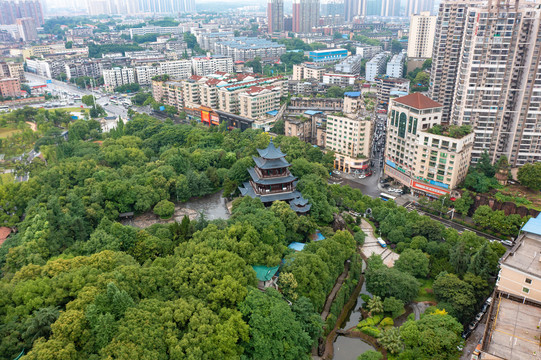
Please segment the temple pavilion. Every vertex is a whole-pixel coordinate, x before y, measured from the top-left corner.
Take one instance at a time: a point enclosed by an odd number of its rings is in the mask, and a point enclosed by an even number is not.
[[[257,149],[259,157],[253,156],[256,166],[248,169],[251,179],[238,188],[243,196],[249,196],[253,198],[259,198],[266,206],[270,206],[273,202],[279,200],[288,202],[291,208],[299,214],[306,214],[310,210],[311,206],[307,200],[303,198],[300,192],[296,190],[297,178],[290,173],[289,169],[290,165],[285,159],[286,154],[274,145],[272,139],[266,149]]]

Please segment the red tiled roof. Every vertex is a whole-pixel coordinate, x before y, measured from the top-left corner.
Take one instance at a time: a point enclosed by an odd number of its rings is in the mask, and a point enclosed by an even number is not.
[[[206,82],[207,85],[215,85],[221,82],[222,80],[212,78],[207,81]]]
[[[0,245],[4,244],[3,243],[11,233],[11,228],[7,227],[0,227]]]
[[[408,95],[394,99],[394,101],[398,102],[405,105],[412,107],[416,109],[425,109],[438,107],[442,107],[443,105],[431,99],[426,96],[419,93],[413,93]]]
[[[190,79],[198,81],[203,78],[202,76],[194,75],[193,74],[190,78]]]

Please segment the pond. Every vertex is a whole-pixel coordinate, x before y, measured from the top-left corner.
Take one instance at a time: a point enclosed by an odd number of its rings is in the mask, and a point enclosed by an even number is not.
[[[196,199],[192,199],[185,203],[181,204],[181,207],[187,209],[195,211],[198,213],[203,212],[207,220],[224,219],[228,219],[230,216],[226,204],[226,199],[222,197],[222,190],[220,192]]]
[[[373,346],[367,343],[360,339],[356,338],[350,338],[343,336],[338,336],[334,344],[334,360],[356,360],[358,356],[367,351],[371,350],[375,350]]]

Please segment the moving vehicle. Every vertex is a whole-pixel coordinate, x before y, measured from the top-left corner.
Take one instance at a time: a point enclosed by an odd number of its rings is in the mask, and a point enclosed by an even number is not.
[[[377,241],[382,248],[386,248],[387,246],[385,242],[382,238],[378,237]]]
[[[381,193],[380,196],[380,197],[383,201],[394,200],[396,199],[396,197],[385,193]]]

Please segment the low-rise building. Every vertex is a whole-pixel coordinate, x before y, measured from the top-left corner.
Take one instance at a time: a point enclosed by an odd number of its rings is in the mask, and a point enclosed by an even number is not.
[[[335,65],[335,71],[342,73],[358,75],[360,74],[361,63],[363,58],[361,55],[355,55],[346,58],[339,63]]]
[[[239,94],[240,115],[253,119],[261,119],[268,113],[280,109],[280,97],[282,92],[280,86],[276,87],[271,85],[263,87],[258,86],[254,86]]]
[[[103,70],[111,69],[112,63],[110,59],[87,59],[85,60],[78,60],[71,62],[67,62],[64,64],[65,68],[65,72],[67,79],[75,78],[85,76],[97,79],[98,78],[103,75]]]
[[[409,95],[391,100],[388,114],[384,172],[405,186],[410,187],[413,193],[422,196],[436,197],[447,194],[465,179],[471,158],[474,135],[470,127],[460,127],[456,126],[446,127],[441,125],[443,106],[418,92]]]
[[[326,49],[324,50],[309,51],[308,57],[314,62],[317,63],[325,63],[339,61],[346,58],[348,55],[347,49]]]
[[[541,214],[531,219],[522,227],[521,232],[514,245],[500,260],[500,269],[487,320],[486,328],[481,344],[481,359],[501,359],[512,360],[535,359],[539,353],[539,338],[541,334],[539,323],[541,316],[541,249]]]
[[[406,79],[391,78],[386,76],[380,76],[375,79],[377,95],[378,104],[383,107],[387,109],[391,96],[391,92],[397,92],[401,93],[401,97],[409,94],[410,81]]]
[[[374,56],[371,60],[366,63],[365,68],[366,80],[371,82],[374,81],[377,76],[384,74],[386,68],[386,64],[389,56],[389,52],[381,52]]]
[[[402,78],[403,74],[404,64],[406,60],[406,50],[402,50],[402,52],[393,56],[389,62],[387,64],[386,75],[390,77],[397,78]]]
[[[383,51],[383,48],[380,46],[360,45],[356,45],[356,54],[361,56],[364,59],[370,59],[372,58],[379,53]]]
[[[293,80],[315,79],[320,82],[324,81],[323,80],[323,76],[325,72],[325,67],[312,63],[301,63],[303,64],[293,65]]]
[[[288,109],[293,111],[302,110],[306,110],[327,111],[338,112],[343,110],[343,104],[344,100],[341,98],[314,98],[296,97],[292,97],[289,104]]]
[[[363,99],[361,92],[345,92],[344,95],[344,101],[343,112],[346,114],[355,114],[362,110],[364,102]]]
[[[20,97],[21,95],[20,82],[19,78],[2,78],[4,79],[0,79],[0,95],[4,97]]]
[[[150,34],[162,34],[183,35],[183,27],[170,27],[150,26],[146,26],[138,28],[130,28],[129,31],[130,38],[134,39],[133,38],[134,36],[138,36]]]
[[[369,167],[374,127],[374,122],[371,116],[367,114],[342,115],[327,115],[326,140],[326,149],[336,152],[335,163],[335,168],[348,173],[363,171]]]
[[[335,86],[344,87],[353,86],[357,77],[356,75],[341,74],[331,73],[324,73],[323,78],[323,84],[331,86]]]
[[[233,58],[234,61],[242,60],[243,61],[252,60],[257,57],[259,57],[263,60],[275,60],[279,59],[281,55],[285,54],[286,50],[285,45],[276,43],[265,39],[250,37],[238,37],[225,41],[216,42],[214,48],[215,54],[219,54],[224,56]]]
[[[115,67],[115,68],[108,70],[103,71],[104,82],[104,86],[107,91],[113,91],[117,87],[124,85],[130,84],[136,82],[135,71],[133,68],[129,68],[125,67],[123,68]]]
[[[0,78],[18,78],[21,82],[25,81],[24,68],[22,63],[6,62],[0,62]]]
[[[216,56],[200,57],[196,57],[192,58],[193,74],[200,76],[205,76],[217,73],[217,72],[232,73],[233,71],[233,59],[230,57],[215,55]]]

